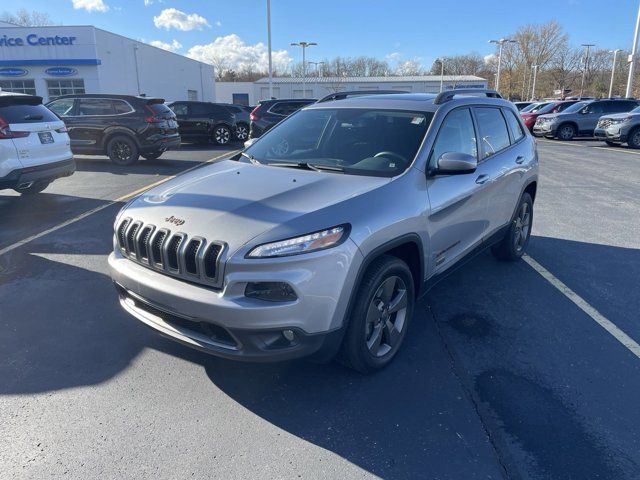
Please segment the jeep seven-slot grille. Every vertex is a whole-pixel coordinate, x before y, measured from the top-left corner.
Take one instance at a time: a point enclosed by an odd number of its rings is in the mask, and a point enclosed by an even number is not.
[[[223,249],[222,244],[210,242],[201,237],[189,238],[185,233],[179,232],[173,233],[166,229],[157,229],[152,225],[125,218],[116,228],[117,244],[122,253],[130,259],[149,268],[174,276],[182,277],[187,280],[210,285],[217,285],[219,280],[218,276],[220,256]]]

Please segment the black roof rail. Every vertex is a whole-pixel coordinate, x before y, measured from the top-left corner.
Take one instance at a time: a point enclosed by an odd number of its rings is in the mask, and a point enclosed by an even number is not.
[[[359,90],[357,91],[345,91],[337,92],[329,94],[317,101],[317,103],[321,103],[329,101],[340,100],[352,97],[363,96],[368,95],[391,94],[399,94],[408,93],[410,92],[395,90]]]
[[[444,103],[453,99],[455,95],[479,95],[481,94],[491,98],[503,98],[497,91],[489,89],[454,89],[449,91],[439,93],[434,100],[434,104],[437,105]]]

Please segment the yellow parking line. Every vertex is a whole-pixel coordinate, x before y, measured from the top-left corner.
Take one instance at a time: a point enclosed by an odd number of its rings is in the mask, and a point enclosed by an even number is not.
[[[531,257],[525,253],[523,260],[527,263],[538,273],[592,319],[637,357],[640,358],[640,345],[588,303],[581,297],[560,280]]]
[[[3,255],[37,239],[77,222],[111,206],[130,199],[140,194],[149,189],[175,178],[178,174],[182,174],[193,170],[205,164],[211,163],[225,156],[231,156],[238,152],[237,150],[214,157],[183,171],[160,180],[120,197],[113,201],[108,202],[95,208],[85,212],[43,231],[25,238],[6,247],[0,249],[0,256]]]

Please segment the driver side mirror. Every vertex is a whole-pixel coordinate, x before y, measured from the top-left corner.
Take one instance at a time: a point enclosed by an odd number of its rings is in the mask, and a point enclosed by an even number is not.
[[[254,144],[257,140],[256,138],[251,138],[244,142],[244,148],[247,148]]]
[[[472,173],[476,170],[478,162],[476,157],[469,154],[457,152],[444,152],[437,161],[437,168],[436,173],[441,174],[463,174]]]

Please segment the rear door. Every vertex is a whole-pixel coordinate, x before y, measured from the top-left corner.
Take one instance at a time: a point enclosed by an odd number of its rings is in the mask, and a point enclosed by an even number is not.
[[[176,116],[178,124],[179,131],[181,135],[187,137],[195,135],[194,123],[189,116],[189,104],[186,102],[174,102],[170,106]]]
[[[189,112],[188,116],[189,120],[189,134],[194,136],[203,137],[208,136],[211,129],[212,119],[211,121],[212,113],[211,104],[194,102],[189,104]]]
[[[77,99],[74,116],[68,118],[67,122],[71,125],[72,131],[72,147],[77,147],[82,149],[97,150],[102,148],[102,142],[105,130],[109,127],[120,123],[115,119],[116,112],[111,98],[86,98],[82,97]]]
[[[600,101],[596,101],[588,104],[579,115],[578,121],[579,129],[581,134],[593,134],[600,116],[605,115],[605,106],[612,102]]]
[[[428,177],[427,186],[431,210],[428,220],[428,229],[431,233],[432,255],[430,261],[432,273],[436,274],[444,271],[476,246],[481,243],[489,224],[487,216],[489,178],[491,167],[479,158],[478,137],[470,107],[462,107],[449,112],[441,125],[433,148],[430,154],[430,165],[435,166],[439,157],[446,152],[464,153],[475,156],[480,161],[476,171],[472,173],[455,175],[437,175]]]
[[[0,117],[3,124],[7,124],[11,132],[10,136],[18,155],[20,161],[23,167],[34,166],[71,159],[71,154],[69,141],[64,122],[43,105],[40,102],[39,97],[16,97],[11,104],[0,104]]]

